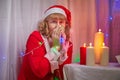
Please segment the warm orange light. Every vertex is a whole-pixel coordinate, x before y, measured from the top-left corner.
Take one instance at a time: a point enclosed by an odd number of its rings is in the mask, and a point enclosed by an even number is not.
[[[103,46],[104,40],[104,35],[101,31],[101,29],[98,30],[100,31],[95,34],[94,44],[95,52],[95,61],[96,63],[100,63],[101,56],[102,48],[101,47]]]

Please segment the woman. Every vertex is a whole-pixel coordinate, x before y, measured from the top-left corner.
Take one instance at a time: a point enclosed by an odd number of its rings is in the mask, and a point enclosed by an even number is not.
[[[44,20],[38,24],[38,29],[37,31],[33,31],[30,35],[27,42],[26,47],[26,53],[23,59],[22,67],[21,68],[20,73],[18,76],[18,80],[53,80],[53,76],[55,76],[59,79],[63,80],[63,73],[62,71],[64,64],[68,64],[71,63],[72,57],[72,48],[73,48],[72,44],[69,40],[70,36],[70,27],[71,15],[69,11],[69,10],[64,7],[60,5],[55,5],[53,6],[52,6],[46,10],[44,16]]]

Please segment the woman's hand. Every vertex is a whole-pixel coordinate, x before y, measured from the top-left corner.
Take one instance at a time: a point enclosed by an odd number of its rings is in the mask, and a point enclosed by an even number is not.
[[[60,52],[62,55],[66,55],[67,52],[69,47],[69,42],[65,41],[61,46],[61,48]]]
[[[59,60],[59,64],[61,64],[68,58],[67,53],[69,46],[69,42],[64,42],[61,47],[60,54],[61,54]]]
[[[53,40],[55,38],[59,39],[62,33],[64,33],[64,26],[59,26],[61,25],[58,26],[53,30],[52,35]]]
[[[60,39],[62,34],[63,36],[64,32],[64,27],[60,26],[56,27],[53,31],[51,37],[51,41],[53,42],[50,42],[54,45],[53,46],[58,48],[59,50],[60,48]]]

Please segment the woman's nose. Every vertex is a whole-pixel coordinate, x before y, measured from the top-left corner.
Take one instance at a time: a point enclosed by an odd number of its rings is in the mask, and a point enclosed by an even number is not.
[[[60,24],[58,21],[57,23],[58,27]]]

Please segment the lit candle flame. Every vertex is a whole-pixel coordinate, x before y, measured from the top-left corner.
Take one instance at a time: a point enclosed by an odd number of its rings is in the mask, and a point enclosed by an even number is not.
[[[86,43],[84,43],[83,46],[86,47]]]
[[[99,29],[99,32],[101,32],[101,29]]]
[[[89,46],[92,47],[92,43],[89,43]]]
[[[103,43],[103,46],[105,46],[105,43]]]

